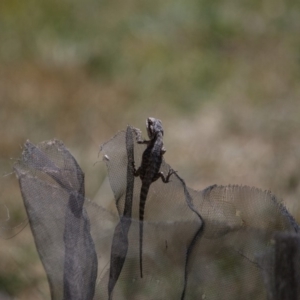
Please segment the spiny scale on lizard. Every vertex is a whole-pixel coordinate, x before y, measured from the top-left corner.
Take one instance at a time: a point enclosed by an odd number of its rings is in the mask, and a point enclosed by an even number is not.
[[[146,126],[149,140],[143,140],[140,131],[136,131],[136,136],[138,144],[147,144],[147,147],[143,153],[142,158],[141,166],[136,170],[134,167],[134,175],[141,177],[142,184],[140,193],[139,216],[140,225],[139,236],[139,251],[140,267],[140,271],[141,279],[143,276],[142,260],[143,240],[143,228],[144,210],[147,197],[149,189],[151,184],[159,178],[165,183],[169,182],[169,177],[176,171],[170,169],[166,177],[165,177],[163,173],[159,171],[161,166],[163,154],[167,151],[165,149],[163,146],[163,131],[162,122],[157,119],[149,117],[146,121]]]

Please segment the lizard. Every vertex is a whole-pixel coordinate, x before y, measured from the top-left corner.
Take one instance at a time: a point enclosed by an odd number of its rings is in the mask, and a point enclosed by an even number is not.
[[[143,279],[142,257],[143,241],[143,227],[144,213],[145,205],[149,189],[151,184],[158,179],[161,178],[164,183],[168,183],[171,175],[176,172],[170,168],[166,177],[164,176],[163,172],[159,171],[162,163],[162,159],[164,154],[166,150],[163,145],[163,135],[164,133],[161,120],[150,117],[146,119],[146,127],[149,139],[150,140],[143,140],[141,136],[141,131],[137,129],[136,134],[137,144],[146,144],[147,148],[143,151],[141,166],[136,170],[134,166],[134,174],[137,178],[139,176],[142,182],[140,193],[139,214],[139,249],[140,271],[140,275]]]

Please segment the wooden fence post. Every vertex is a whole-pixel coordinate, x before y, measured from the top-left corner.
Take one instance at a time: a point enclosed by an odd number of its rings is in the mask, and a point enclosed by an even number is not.
[[[300,300],[300,235],[298,234],[284,232],[286,233],[277,233],[275,236],[275,264],[274,268],[275,282],[275,300]]]

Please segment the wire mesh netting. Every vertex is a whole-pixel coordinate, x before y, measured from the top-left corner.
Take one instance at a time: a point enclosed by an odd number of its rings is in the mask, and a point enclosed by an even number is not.
[[[24,146],[22,157],[14,166],[38,252],[48,277],[52,299],[254,299],[267,299],[267,294],[263,274],[271,272],[271,267],[266,263],[274,253],[274,232],[298,232],[299,228],[292,216],[272,193],[245,186],[211,186],[201,191],[189,189],[182,178],[176,173],[167,184],[157,180],[151,185],[146,202],[144,224],[143,270],[144,276],[140,278],[139,265],[139,197],[142,181],[134,176],[133,162],[139,167],[145,146],[135,143],[135,129],[128,126],[126,131],[121,131],[101,147],[108,174],[109,181],[114,195],[118,215],[85,198],[84,174],[75,159],[62,142],[55,140],[40,143],[36,146],[27,141]],[[171,168],[164,161],[160,169],[165,173]]]

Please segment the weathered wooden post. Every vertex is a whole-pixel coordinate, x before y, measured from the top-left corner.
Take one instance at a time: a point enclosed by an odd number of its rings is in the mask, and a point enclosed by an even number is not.
[[[275,266],[274,270],[275,274],[275,300],[300,300],[300,235],[293,233],[279,233],[275,235]]]

